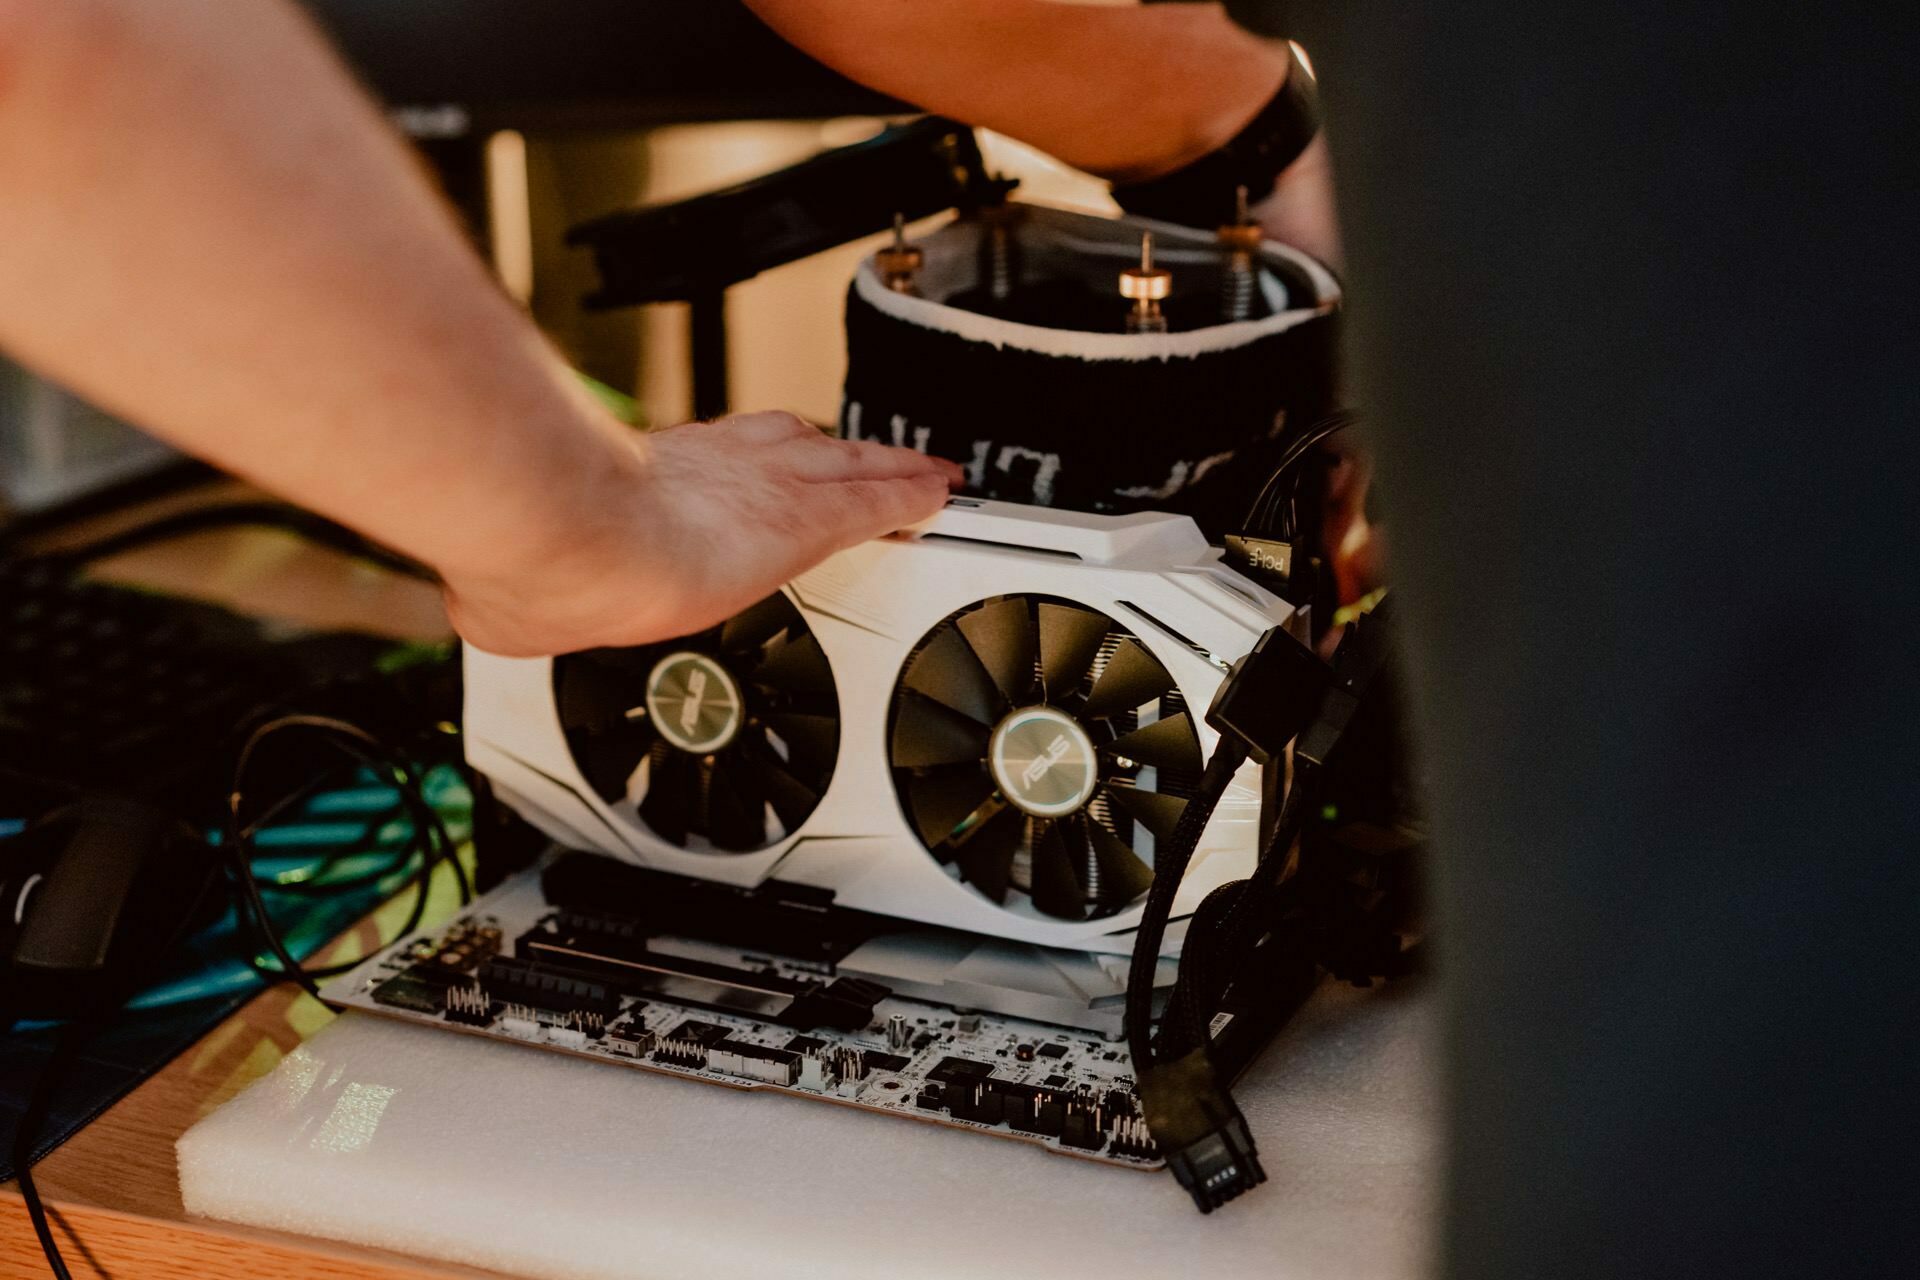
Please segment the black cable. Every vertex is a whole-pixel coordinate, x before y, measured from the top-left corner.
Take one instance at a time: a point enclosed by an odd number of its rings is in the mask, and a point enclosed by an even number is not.
[[[48,1059],[37,1076],[27,1104],[16,1126],[12,1151],[16,1180],[50,1270],[57,1280],[72,1280],[57,1242],[32,1172],[35,1145],[51,1107],[54,1090],[109,1012],[118,1009],[131,994],[135,975],[128,975],[113,994],[99,998],[91,1008],[68,1020],[59,1030]],[[183,943],[200,916],[200,910],[213,882],[210,878],[161,949],[165,952]],[[13,1015],[0,1008],[0,1029],[13,1025]]]
[[[1308,684],[1320,661],[1303,647],[1261,643],[1229,680],[1208,719],[1226,734],[1238,729],[1265,744],[1256,752],[1277,759],[1286,739],[1293,740],[1291,783],[1261,854],[1247,880],[1223,888],[1189,927],[1181,965],[1156,1048],[1164,1058],[1207,1045],[1208,1025],[1262,935],[1286,919],[1305,928],[1299,942],[1315,952],[1314,963],[1329,969],[1327,946],[1353,944],[1341,904],[1349,895],[1349,870],[1303,848],[1297,867],[1291,855],[1331,783],[1326,763],[1390,658],[1392,605],[1385,599],[1347,633],[1325,672],[1329,679],[1310,716],[1284,715],[1269,725],[1256,720],[1254,703],[1274,705],[1287,684]],[[1379,938],[1361,944],[1368,955]],[[1254,683],[1261,669],[1272,678]]]
[[[369,871],[342,879],[324,880],[319,877],[345,854],[338,852],[327,855],[312,876],[304,880],[288,882],[271,881],[261,886],[264,892],[300,895],[330,893],[381,881],[398,871],[407,857],[418,851],[418,843],[410,843],[409,848],[393,861]],[[246,826],[242,835],[250,840],[288,810],[325,788],[333,775],[323,773],[280,800]],[[374,844],[380,831],[406,810],[403,800],[368,822],[362,841],[367,844]],[[459,889],[462,906],[472,902],[475,890],[458,858],[449,854],[448,860]],[[429,804],[425,809],[443,852],[458,849],[437,810]],[[415,780],[409,771],[403,785],[419,788],[424,786],[424,779]]]
[[[1189,926],[1175,987],[1163,1016],[1154,1051],[1160,1059],[1173,1058],[1207,1044],[1210,1024],[1247,950],[1273,915],[1273,897],[1286,879],[1294,844],[1301,834],[1310,811],[1311,779],[1297,773],[1253,871],[1247,879],[1221,885],[1207,898]]]
[[[230,792],[222,849],[230,876],[243,894],[236,906],[237,922],[261,937],[283,967],[274,971],[248,955],[248,965],[270,982],[291,978],[318,999],[320,981],[359,966],[361,960],[309,969],[294,960],[273,924],[252,869],[254,835],[325,785],[329,775],[325,773],[282,798],[251,823],[241,822],[246,770],[262,744],[275,733],[297,728],[318,732],[363,767],[390,775],[398,793],[398,809],[407,812],[411,825],[407,848],[379,871],[382,879],[417,858],[420,863],[412,878],[417,894],[399,937],[415,931],[424,914],[431,877],[442,860],[450,864],[464,905],[472,900],[472,887],[446,824],[425,797],[422,781],[411,766],[372,735],[350,723],[328,717],[292,715],[265,722],[253,730],[238,753]],[[34,1148],[49,1113],[56,1084],[69,1071],[95,1026],[92,1018],[74,1018],[60,1029],[48,1059],[37,1075],[26,1106],[16,1126],[12,1151],[19,1190],[52,1275],[58,1280],[72,1280],[32,1171]],[[368,825],[372,834],[392,820],[394,810]],[[335,891],[361,879],[325,886]],[[197,909],[184,914],[183,921],[197,917]]]
[[[391,823],[405,816],[404,806],[397,804],[368,822],[355,849],[337,849],[325,855],[309,874],[297,880],[268,879],[261,884],[262,893],[295,896],[325,896],[386,881],[402,870],[419,852],[418,842],[412,838],[383,861],[369,870],[335,878],[327,878],[326,873],[343,859],[377,844],[379,833]],[[249,863],[258,861],[258,854]]]
[[[1302,770],[1297,772],[1265,851],[1245,883],[1245,891],[1239,896],[1222,924],[1222,936],[1231,946],[1236,939],[1243,939],[1246,932],[1259,917],[1259,904],[1280,887],[1286,877],[1293,846],[1304,830],[1311,810],[1310,798],[1315,789],[1313,776]]]
[[[427,802],[426,810],[430,825],[441,851],[438,856],[445,859],[455,880],[462,907],[470,905],[474,897],[474,887],[458,856],[457,846],[437,809]]]
[[[1189,921],[1175,982],[1164,1009],[1154,1041],[1154,1053],[1162,1060],[1174,1058],[1199,1041],[1207,1014],[1194,1012],[1211,1007],[1210,991],[1223,990],[1230,978],[1219,972],[1220,949],[1208,944],[1225,933],[1226,922],[1245,887],[1245,881],[1231,881],[1215,887],[1200,904]]]
[[[252,871],[252,836],[258,826],[242,823],[246,773],[260,747],[275,734],[297,729],[320,733],[326,741],[377,773],[390,772],[413,826],[406,858],[419,857],[420,864],[412,879],[416,899],[399,937],[415,930],[424,914],[431,876],[442,859],[451,865],[463,904],[471,902],[471,884],[459,862],[457,847],[439,816],[425,799],[423,787],[411,766],[361,727],[332,717],[296,714],[277,717],[253,728],[237,755],[228,799],[224,844],[231,876],[241,896],[235,907],[241,923],[265,943],[281,967],[274,971],[250,955],[247,962],[257,973],[272,980],[291,979],[318,999],[320,981],[356,967],[361,961],[310,969],[293,959],[266,909],[261,886]]]
[[[1137,1077],[1152,1063],[1152,994],[1162,944],[1175,897],[1201,835],[1232,778],[1247,757],[1246,749],[1236,740],[1223,735],[1207,763],[1195,794],[1189,798],[1165,847],[1156,852],[1154,874],[1136,934],[1128,977],[1125,1028]]]
[[[290,882],[272,881],[262,886],[266,892],[302,893],[330,892],[385,878],[400,868],[399,858],[373,872],[347,880],[319,883],[319,877],[347,853],[337,850],[326,855],[306,880]],[[250,840],[269,827],[282,815],[332,785],[337,771],[322,771],[276,802],[246,826],[242,834]],[[361,838],[364,844],[373,844],[379,831],[402,811],[397,801],[396,805],[369,822]]]
[[[1351,410],[1339,410],[1309,424],[1286,445],[1250,509],[1246,524],[1246,532],[1289,540],[1299,536],[1294,510],[1299,465],[1313,449],[1333,435],[1357,422],[1359,416]]]
[[[1265,1180],[1251,1132],[1203,1048],[1165,1060],[1157,1057],[1151,1022],[1153,983],[1161,943],[1175,897],[1204,827],[1234,774],[1250,754],[1247,744],[1237,735],[1223,732],[1204,770],[1200,789],[1189,799],[1164,849],[1157,850],[1155,872],[1136,937],[1128,981],[1125,1026],[1143,1118],[1168,1171],[1206,1214]],[[1217,902],[1205,913],[1210,916],[1220,910]]]
[[[266,966],[250,955],[246,961],[254,972],[271,983],[290,978],[319,999],[318,983],[349,971],[364,962],[363,958],[315,968],[295,963],[287,967],[291,958],[264,907],[257,880],[248,872],[238,877],[252,913],[251,931],[273,950],[282,967],[277,969]],[[437,864],[437,857],[426,855],[409,882],[415,889],[413,906],[396,936],[402,938],[417,928],[424,914],[432,872]],[[407,860],[423,852],[418,843],[409,846]]]
[[[49,1267],[56,1280],[71,1280],[71,1275],[53,1234],[50,1221],[32,1172],[33,1149],[51,1106],[53,1091],[58,1081],[73,1064],[92,1029],[89,1022],[76,1020],[61,1028],[49,1057],[37,1076],[26,1108],[17,1124],[12,1152],[18,1188]]]
[[[422,858],[422,865],[409,882],[415,887],[414,901],[407,918],[395,935],[396,939],[407,936],[417,928],[424,915],[432,873],[442,859],[448,862],[460,887],[462,905],[472,901],[464,870],[458,863],[457,849],[436,816],[436,822],[428,828],[424,841],[418,828],[404,855],[407,860],[417,855]],[[315,968],[303,968],[301,972],[315,981],[328,979],[350,971],[364,962],[363,958]],[[282,975],[250,960],[250,965],[264,977],[277,980]],[[402,863],[390,864],[390,870],[397,870]]]

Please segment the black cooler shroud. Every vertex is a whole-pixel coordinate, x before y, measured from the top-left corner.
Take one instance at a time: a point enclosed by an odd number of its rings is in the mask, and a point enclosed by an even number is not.
[[[1267,242],[1257,254],[1252,319],[1221,321],[1225,255],[1212,236],[1170,225],[1018,204],[1009,206],[1018,278],[996,303],[985,284],[993,222],[962,216],[919,241],[925,259],[911,294],[890,289],[873,259],[864,261],[847,296],[848,370],[840,428],[847,437],[904,445],[952,459],[966,468],[969,494],[1088,511],[1162,510],[1191,514],[1216,538],[1243,517],[1292,426],[1311,424],[1333,409],[1336,280],[1324,267],[1294,250]],[[1167,333],[1124,333],[1128,304],[1116,290],[1121,270],[1137,264],[1144,231],[1153,232],[1155,263],[1172,274]]]

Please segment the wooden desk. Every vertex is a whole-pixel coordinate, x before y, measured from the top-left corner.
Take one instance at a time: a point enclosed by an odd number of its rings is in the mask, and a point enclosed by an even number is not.
[[[35,1167],[37,1183],[56,1220],[55,1232],[73,1275],[133,1280],[440,1280],[498,1275],[303,1237],[190,1219],[184,1214],[173,1142],[198,1120],[274,1067],[284,1055],[335,1016],[289,983],[263,992]],[[208,599],[265,616],[324,626],[352,626],[401,639],[432,640],[449,634],[436,590],[270,530],[237,529],[209,532],[127,553],[97,567],[100,576]],[[0,1280],[45,1280],[47,1266],[19,1195],[10,1183],[0,1186]],[[166,500],[44,540],[43,545],[79,542],[167,511],[208,502],[258,496],[237,485],[221,485]],[[410,903],[395,899],[321,953],[329,960],[364,955],[398,930]],[[429,910],[444,918],[458,905],[452,880],[444,868],[435,878]]]
[[[55,1232],[74,1276],[137,1280],[252,1280],[268,1276],[297,1280],[436,1280],[498,1276],[466,1268],[411,1260],[387,1252],[187,1218],[180,1198],[174,1141],[202,1117],[270,1070],[297,1044],[336,1016],[289,983],[259,995],[35,1167],[37,1184],[56,1220]],[[0,1189],[0,1280],[44,1280],[48,1269],[18,1192],[9,1184]],[[394,901],[328,952],[343,959],[378,944],[380,925],[390,934],[404,918],[406,904]],[[435,887],[441,913],[453,906],[451,879],[442,874]]]

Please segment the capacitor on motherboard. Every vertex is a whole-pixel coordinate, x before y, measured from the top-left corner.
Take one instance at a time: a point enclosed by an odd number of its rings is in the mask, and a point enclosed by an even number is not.
[[[886,1030],[889,1046],[897,1052],[907,1047],[912,1035],[912,1029],[903,1015],[895,1014],[888,1018]]]
[[[1165,270],[1154,266],[1152,256],[1152,235],[1151,231],[1142,233],[1140,266],[1124,269],[1119,275],[1119,290],[1122,296],[1132,301],[1133,306],[1127,315],[1126,328],[1127,333],[1167,333],[1167,322],[1159,303],[1171,293],[1171,274]]]
[[[1228,322],[1243,321],[1251,318],[1256,279],[1255,260],[1262,238],[1262,230],[1249,214],[1248,189],[1243,185],[1236,189],[1236,211],[1234,223],[1217,228],[1217,239],[1225,254],[1222,288],[1222,319]]]
[[[896,213],[894,217],[892,243],[877,252],[875,261],[884,284],[893,291],[908,294],[918,294],[916,277],[925,260],[924,250],[905,240],[904,215]]]

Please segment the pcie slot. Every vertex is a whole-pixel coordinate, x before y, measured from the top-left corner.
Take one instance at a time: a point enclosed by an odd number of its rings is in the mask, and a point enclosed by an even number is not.
[[[868,1024],[878,1001],[892,993],[880,984],[844,977],[822,984],[810,983],[770,974],[662,954],[639,947],[623,954],[603,945],[589,949],[556,936],[525,935],[518,948],[527,959],[552,962],[573,970],[593,973],[616,985],[623,993],[760,1018],[801,1031],[824,1026],[853,1031]]]

